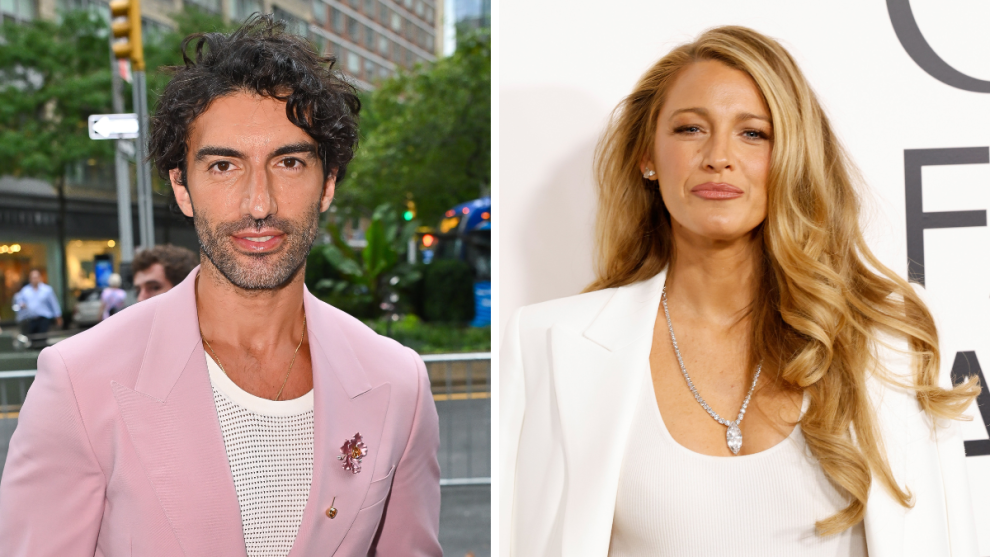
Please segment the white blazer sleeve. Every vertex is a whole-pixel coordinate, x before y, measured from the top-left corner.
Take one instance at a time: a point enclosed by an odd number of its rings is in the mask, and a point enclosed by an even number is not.
[[[513,511],[516,461],[526,399],[519,321],[523,308],[519,308],[512,317],[506,329],[500,353],[499,386],[499,517],[499,557],[509,557],[513,536]]]
[[[938,426],[936,430],[936,444],[945,499],[951,557],[976,557],[979,553],[972,499],[960,422],[955,420],[938,420]],[[942,362],[938,385],[947,389],[952,387],[950,368],[955,356],[940,349]],[[932,314],[937,328],[941,332],[938,308],[933,305],[931,297],[921,285],[912,284],[916,292],[922,299]]]

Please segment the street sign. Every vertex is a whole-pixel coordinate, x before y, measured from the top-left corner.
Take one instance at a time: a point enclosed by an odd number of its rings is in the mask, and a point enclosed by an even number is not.
[[[139,137],[139,126],[137,114],[130,114],[103,114],[89,115],[88,121],[89,135],[91,139],[99,140],[114,139],[129,139]]]

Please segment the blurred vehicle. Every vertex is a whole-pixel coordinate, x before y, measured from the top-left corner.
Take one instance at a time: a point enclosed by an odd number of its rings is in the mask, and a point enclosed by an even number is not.
[[[423,259],[427,263],[434,258],[441,259],[458,259],[468,262],[474,268],[476,280],[489,282],[491,278],[491,197],[485,197],[479,199],[459,204],[445,213],[435,234],[424,234],[422,241],[424,246]]]
[[[445,212],[444,216],[435,232],[423,232],[420,242],[423,263],[429,263],[435,259],[456,259],[468,262],[474,270],[475,319],[470,324],[477,327],[489,326],[491,322],[491,219],[492,213],[490,197],[485,197],[460,204]]]
[[[89,326],[94,325],[100,322],[101,314],[101,303],[100,296],[103,288],[94,288],[92,289],[83,289],[78,296],[73,315],[73,323],[78,326]]]

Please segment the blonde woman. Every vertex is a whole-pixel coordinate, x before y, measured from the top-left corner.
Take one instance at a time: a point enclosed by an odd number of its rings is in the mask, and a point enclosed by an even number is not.
[[[867,247],[860,230],[854,172],[816,98],[791,56],[777,42],[749,29],[722,26],[658,60],[617,109],[597,151],[596,172],[599,189],[597,280],[582,295],[522,308],[508,326],[501,356],[501,554],[517,556],[902,556],[971,556],[977,553],[961,440],[955,421],[980,390],[974,379],[957,387],[939,373],[938,339],[932,316],[912,286],[884,266]]]

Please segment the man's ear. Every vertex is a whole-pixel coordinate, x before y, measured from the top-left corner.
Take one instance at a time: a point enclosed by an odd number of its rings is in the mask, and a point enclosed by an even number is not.
[[[183,214],[188,217],[193,217],[193,208],[190,196],[187,187],[181,183],[181,172],[179,168],[174,168],[169,171],[170,183],[177,203]]]
[[[337,169],[333,169],[327,177],[323,186],[322,194],[320,202],[320,212],[324,212],[328,210],[334,197],[336,180]]]

